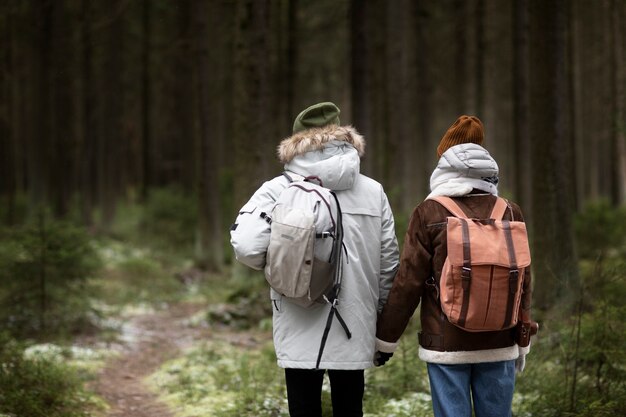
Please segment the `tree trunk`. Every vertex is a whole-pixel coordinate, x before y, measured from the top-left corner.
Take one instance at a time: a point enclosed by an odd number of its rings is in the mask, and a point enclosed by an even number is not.
[[[435,147],[431,146],[433,132],[432,113],[433,79],[430,69],[429,60],[432,55],[432,51],[427,40],[427,21],[430,17],[427,9],[428,1],[411,1],[413,20],[412,24],[415,29],[415,63],[417,130],[417,135],[410,135],[403,140],[412,142],[410,154],[413,159],[412,163],[414,167],[414,177],[410,179],[415,186],[409,191],[409,199],[414,203],[428,194],[430,172],[432,168],[432,163],[435,159]]]
[[[616,141],[617,177],[616,181],[619,185],[618,194],[618,201],[621,205],[626,204],[626,58],[626,31],[623,24],[626,19],[626,3],[615,1],[613,3],[612,21],[615,41],[614,57],[614,77],[613,81],[615,94],[616,106],[616,134]]]
[[[519,205],[524,208],[531,208],[531,183],[529,174],[532,170],[532,160],[530,156],[529,115],[528,87],[529,83],[528,62],[529,47],[528,42],[528,0],[519,0],[514,3],[513,12],[514,31],[513,44],[514,55],[513,60],[513,139],[516,157],[512,159],[515,165],[514,171],[515,179],[515,197]],[[527,220],[531,220],[530,213]]]
[[[479,118],[486,119],[485,108],[485,94],[484,83],[486,46],[485,37],[485,5],[484,0],[476,0],[475,17],[475,48],[474,95],[475,107],[474,112]]]
[[[152,185],[153,180],[152,153],[153,140],[152,133],[152,125],[153,121],[152,114],[152,74],[151,67],[152,63],[151,50],[152,29],[151,14],[151,6],[152,2],[149,0],[143,0],[142,5],[142,28],[141,79],[142,91],[141,95],[142,109],[142,145],[141,149],[142,157],[142,166],[141,195],[144,202],[147,198],[149,189]]]
[[[88,226],[93,226],[93,210],[96,200],[94,189],[96,175],[95,168],[97,166],[95,145],[97,141],[97,137],[100,133],[96,127],[95,114],[95,101],[97,96],[93,65],[93,51],[92,24],[93,14],[90,0],[82,0],[81,28],[82,48],[82,106],[83,110],[82,117],[82,129],[80,179],[81,210],[83,222]]]
[[[610,200],[616,207],[624,202],[626,187],[625,181],[626,175],[625,170],[626,166],[622,165],[624,158],[624,141],[625,139],[624,132],[626,120],[623,107],[623,86],[620,79],[620,73],[624,71],[620,66],[622,51],[621,37],[620,30],[623,30],[623,21],[619,21],[619,10],[617,4],[617,0],[610,0],[607,5],[608,11],[608,31],[609,43],[608,52],[610,57],[609,61],[610,89],[610,123],[611,131],[610,152],[608,156],[608,160],[610,165]]]
[[[413,92],[413,76],[410,65],[414,50],[412,46],[411,26],[409,9],[410,3],[405,0],[394,2],[389,2],[386,6],[387,10],[387,27],[394,30],[387,30],[386,37],[386,95],[387,118],[388,122],[386,131],[388,142],[387,148],[388,158],[388,172],[387,183],[395,185],[395,192],[391,194],[392,205],[402,212],[409,210],[415,201],[415,196],[413,192],[415,180],[413,155],[411,151],[412,145],[415,141],[414,133],[416,129],[412,110],[415,106]]]
[[[530,106],[533,110],[530,126],[533,163],[532,176],[533,198],[532,212],[533,252],[533,266],[535,281],[534,302],[540,309],[554,308],[555,300],[571,303],[579,285],[577,262],[573,244],[572,211],[571,199],[573,186],[567,179],[570,171],[564,150],[570,145],[567,136],[567,74],[565,70],[566,57],[565,4],[558,0],[546,1],[532,1],[530,7]]]
[[[15,213],[15,177],[16,173],[14,145],[16,137],[14,133],[15,125],[15,101],[13,95],[13,87],[16,75],[15,71],[14,52],[15,45],[13,29],[8,10],[0,16],[0,29],[5,42],[5,50],[0,53],[3,59],[0,65],[0,200],[4,205],[4,219],[0,219],[0,221],[9,225],[13,224]]]
[[[368,36],[366,15],[367,3],[365,0],[351,0],[351,7],[350,9],[351,19],[351,104],[352,122],[359,132],[363,134],[367,139],[372,131],[370,115],[370,105],[367,93],[371,82],[370,80],[369,51],[367,43],[367,36]],[[364,160],[364,172],[370,172],[373,170],[373,158],[367,157]]]
[[[465,0],[454,0],[454,48],[455,52],[454,57],[454,106],[457,117],[467,112],[467,79],[466,75],[467,59],[467,29],[468,15],[467,8],[469,3]]]
[[[209,42],[217,36],[208,28],[214,28],[217,23],[214,18],[215,14],[208,9],[206,0],[195,2],[196,9],[194,13],[197,52],[196,65],[196,78],[197,84],[199,124],[198,163],[197,195],[199,200],[198,208],[199,212],[198,239],[196,258],[200,265],[212,271],[218,271],[223,263],[224,254],[222,240],[221,213],[219,187],[219,171],[221,164],[217,147],[218,138],[214,135],[213,127],[216,123],[216,111],[217,101],[211,100],[217,87],[211,72],[211,61],[215,62],[217,57],[210,57],[211,48]]]
[[[270,137],[269,129],[279,115],[273,113],[269,97],[269,67],[270,63],[269,36],[267,29],[269,24],[269,0],[241,0],[237,5],[235,42],[233,122],[234,126],[235,161],[234,166],[234,186],[235,206],[240,207],[249,198],[252,193],[270,174],[269,163],[275,159],[274,152],[277,137]]]
[[[73,27],[62,2],[55,6],[52,24],[51,37],[51,48],[52,52],[50,67],[46,69],[50,75],[51,89],[51,106],[48,111],[52,114],[52,126],[48,133],[51,144],[49,181],[50,197],[56,217],[63,217],[68,213],[71,193],[74,188],[73,178],[75,143],[75,135],[72,128],[72,121],[76,116],[75,109],[72,105],[73,79],[72,75],[75,68],[74,52],[75,46],[71,44]]]
[[[288,7],[287,38],[286,82],[286,113],[288,117],[288,123],[287,128],[291,128],[291,121],[296,118],[295,99],[296,79],[298,64],[298,12],[299,0],[287,0]]]
[[[102,91],[101,95],[103,102],[103,134],[98,137],[97,153],[98,167],[98,205],[102,213],[100,226],[105,230],[109,229],[115,216],[117,201],[120,190],[120,176],[121,162],[119,153],[122,133],[123,100],[119,98],[122,90],[121,74],[124,68],[124,44],[122,40],[124,36],[124,29],[123,20],[115,14],[116,10],[116,3],[111,3],[107,9],[114,18],[104,30],[104,66]]]
[[[46,2],[42,5],[30,5],[34,20],[37,24],[37,29],[34,41],[36,45],[33,61],[36,63],[33,75],[35,84],[29,92],[29,99],[33,103],[28,115],[33,120],[38,120],[33,125],[27,148],[29,150],[28,155],[30,203],[29,207],[33,214],[38,212],[46,202],[48,195],[47,191],[48,187],[47,175],[49,171],[49,137],[52,130],[51,91],[51,84],[50,79],[52,26],[54,2]]]

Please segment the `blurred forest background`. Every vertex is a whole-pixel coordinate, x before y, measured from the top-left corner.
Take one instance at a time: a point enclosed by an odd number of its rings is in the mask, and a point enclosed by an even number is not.
[[[427,195],[430,174],[437,163],[435,148],[449,125],[461,114],[477,115],[485,124],[485,146],[500,164],[500,193],[520,203],[531,231],[537,319],[544,320],[544,360],[556,366],[542,381],[552,381],[552,414],[545,410],[534,415],[625,415],[624,314],[626,243],[626,0],[121,0],[3,0],[0,5],[0,317],[11,338],[40,338],[87,321],[85,311],[102,313],[84,293],[93,275],[110,282],[111,259],[101,255],[117,244],[148,248],[157,265],[138,260],[115,278],[136,280],[137,271],[150,276],[146,281],[119,283],[110,293],[129,293],[159,276],[195,270],[236,280],[246,272],[234,266],[227,229],[245,200],[264,181],[282,172],[274,153],[279,140],[290,135],[293,119],[304,107],[319,101],[334,101],[341,109],[341,123],[354,125],[366,138],[367,148],[361,171],[383,183],[389,195],[401,240],[412,208]]]

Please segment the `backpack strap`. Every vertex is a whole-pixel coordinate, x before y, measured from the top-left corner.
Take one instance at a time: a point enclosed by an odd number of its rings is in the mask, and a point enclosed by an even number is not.
[[[329,334],[330,328],[332,324],[333,318],[336,317],[340,323],[344,330],[348,339],[351,339],[352,335],[347,325],[339,313],[337,308],[336,301],[331,303],[331,307],[323,334],[317,359],[315,369],[318,370],[319,366],[327,339]]]
[[[336,317],[345,332],[348,339],[350,339],[352,335],[345,321],[340,314],[338,308],[338,297],[341,289],[343,268],[342,261],[342,249],[345,249],[343,242],[344,233],[342,219],[342,212],[340,204],[335,192],[331,191],[331,195],[335,200],[337,207],[337,222],[335,230],[334,242],[331,257],[335,257],[335,275],[334,280],[335,282],[330,299],[324,296],[325,300],[330,304],[330,309],[321,341],[317,359],[315,369],[319,369],[320,364],[325,346],[334,317]]]
[[[286,172],[288,171],[283,171],[282,175],[287,179],[289,183],[292,183],[294,181],[291,175]]]
[[[461,273],[463,293],[463,297],[459,320],[459,324],[463,327],[468,313],[469,305],[470,286],[472,274],[471,263],[471,251],[469,231],[469,227],[467,221],[468,217],[459,206],[451,197],[444,196],[429,197],[440,204],[456,217],[460,219],[462,230],[463,256],[463,265]]]
[[[519,280],[519,268],[518,268],[511,228],[511,224],[509,220],[502,220],[502,225],[504,233],[509,260],[509,294],[507,301],[506,313],[504,327],[510,327],[513,312],[515,295],[517,291]],[[498,197],[491,214],[491,219],[501,220],[506,212],[506,210],[511,207],[505,199]],[[513,216],[512,208],[511,210],[511,215]]]
[[[510,327],[513,312],[515,295],[517,291],[519,279],[519,271],[517,263],[510,222],[509,220],[503,220],[502,224],[505,235],[506,243],[509,259],[510,266],[509,267],[509,295],[507,299],[507,303],[504,327]]]
[[[283,171],[282,174],[288,181],[290,183],[297,181],[307,181],[307,179],[315,179],[318,177],[312,176],[307,177],[297,173],[290,171]]]
[[[459,325],[463,327],[467,317],[469,306],[470,285],[472,276],[471,259],[471,248],[468,222],[465,218],[460,219],[462,230],[463,258],[463,266],[461,272],[461,276],[463,292],[463,297],[459,320]]]
[[[494,205],[493,209],[489,218],[497,220],[501,220],[503,218],[506,211],[509,207],[507,201],[501,197],[497,197],[497,199]]]
[[[435,201],[436,201],[443,206],[456,217],[461,218],[468,218],[467,216],[456,202],[452,198],[445,196],[437,196],[433,197],[428,198]]]

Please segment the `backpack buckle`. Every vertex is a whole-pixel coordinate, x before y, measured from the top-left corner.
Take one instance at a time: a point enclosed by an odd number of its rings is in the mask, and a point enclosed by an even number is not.
[[[271,224],[272,223],[272,219],[266,212],[262,212],[258,215],[269,224]]]
[[[465,290],[469,289],[471,277],[471,267],[469,267],[463,266],[461,272],[462,284],[462,288]]]
[[[515,269],[516,270],[510,270],[509,273],[509,289],[511,293],[515,293],[517,291],[519,275],[519,270]]]

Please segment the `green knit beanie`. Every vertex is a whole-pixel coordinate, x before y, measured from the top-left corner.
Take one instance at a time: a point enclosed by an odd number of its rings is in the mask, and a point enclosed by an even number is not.
[[[340,109],[334,104],[330,102],[323,102],[311,106],[302,111],[296,118],[294,122],[293,129],[294,134],[301,131],[312,128],[321,127],[332,124],[340,125],[339,117]]]

